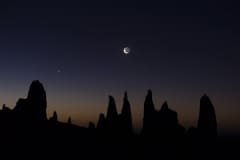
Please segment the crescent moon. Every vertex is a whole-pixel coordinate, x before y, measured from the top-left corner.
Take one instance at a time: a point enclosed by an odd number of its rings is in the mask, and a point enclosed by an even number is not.
[[[131,50],[130,49],[129,47],[125,47],[123,50],[124,55],[125,54],[129,54]]]

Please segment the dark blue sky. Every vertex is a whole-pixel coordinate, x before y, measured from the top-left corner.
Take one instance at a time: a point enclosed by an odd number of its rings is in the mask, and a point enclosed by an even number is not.
[[[119,111],[122,104],[123,91],[128,90],[133,112],[135,127],[141,127],[144,97],[148,88],[153,89],[154,99],[158,109],[166,99],[171,107],[179,113],[180,122],[186,126],[195,125],[198,117],[199,99],[205,92],[209,95],[215,105],[220,127],[238,129],[240,121],[237,117],[240,113],[239,105],[240,101],[240,78],[239,74],[240,66],[240,61],[239,7],[231,1],[172,1],[155,3],[135,1],[113,1],[95,1],[87,2],[54,0],[52,1],[15,1],[1,2],[0,17],[0,78],[0,104],[6,103],[12,108],[15,104],[17,98],[26,96],[28,86],[33,79],[38,79],[43,82],[48,93],[49,115],[54,110],[58,111],[61,120],[66,121],[68,116],[72,116],[73,122],[85,126],[90,120],[96,121],[100,112],[105,112],[107,107],[108,95],[111,94],[116,97]],[[122,54],[122,49],[127,46],[131,48],[131,53],[127,55]]]

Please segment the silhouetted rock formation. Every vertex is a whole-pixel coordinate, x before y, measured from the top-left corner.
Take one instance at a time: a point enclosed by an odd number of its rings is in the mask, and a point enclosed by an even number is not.
[[[166,129],[173,129],[177,127],[178,126],[178,122],[177,113],[174,111],[168,108],[168,106],[167,102],[164,102],[161,108],[158,113],[158,120],[159,128]]]
[[[72,121],[70,116],[68,119],[68,125],[71,126],[72,125]]]
[[[158,113],[157,119],[157,123],[159,134],[166,138],[166,137],[170,137],[171,139],[175,137],[181,136],[183,135],[185,131],[183,127],[179,125],[178,121],[177,112],[173,111],[174,110],[169,109],[167,102],[164,102],[161,108]]]
[[[21,120],[30,122],[34,125],[35,124],[41,124],[45,122],[46,122],[47,118],[46,108],[47,106],[46,94],[45,89],[44,89],[42,84],[38,81],[33,81],[31,85],[29,90],[27,99],[22,99],[24,98],[19,99],[14,110],[19,120],[19,117]]]
[[[9,134],[7,133],[8,129],[9,128],[13,126],[11,126],[12,124],[11,125],[12,118],[11,111],[13,111],[9,108],[5,106],[7,105],[3,104],[2,109],[1,111],[0,109],[0,130],[3,132],[0,132],[0,134],[4,134],[2,133]]]
[[[120,123],[122,132],[126,133],[127,134],[133,133],[132,132],[132,117],[130,105],[129,100],[128,102],[127,92],[125,92],[123,102],[123,106],[122,111],[120,117]]]
[[[105,117],[103,113],[101,113],[99,117],[99,119],[97,125],[97,129],[103,130],[101,129],[104,129],[106,126],[106,121]]]
[[[109,102],[107,111],[106,124],[106,128],[110,130],[115,130],[116,132],[116,128],[117,130],[119,126],[118,125],[118,115],[115,102],[114,98],[111,96],[109,96]]]
[[[5,103],[4,105],[3,103],[2,110],[2,111],[6,112],[10,112],[12,110],[10,108],[6,107]]]
[[[69,159],[75,159],[75,157],[82,159],[145,159],[149,160],[154,159],[193,159],[203,159],[207,157],[211,159],[221,159],[214,156],[221,154],[226,152],[227,157],[233,153],[232,148],[228,148],[231,144],[235,145],[240,143],[224,143],[226,142],[215,143],[215,139],[217,134],[217,125],[214,107],[209,98],[205,94],[200,101],[200,110],[198,124],[197,128],[190,128],[188,131],[188,136],[186,139],[185,129],[178,123],[178,113],[169,108],[167,102],[164,102],[159,112],[154,107],[151,90],[148,91],[144,104],[144,114],[142,135],[133,134],[131,107],[128,98],[126,91],[123,100],[123,105],[120,116],[118,114],[114,98],[109,95],[109,102],[106,117],[101,113],[95,130],[94,122],[90,122],[88,128],[75,125],[71,123],[71,117],[68,118],[68,122],[64,123],[58,121],[57,111],[54,111],[53,116],[47,120],[46,113],[47,104],[45,91],[42,85],[39,81],[33,81],[30,87],[27,99],[20,98],[17,103],[14,109],[12,110],[4,105],[0,111],[0,125],[1,149],[2,153],[14,145],[12,153],[24,153],[28,154],[33,151],[36,155],[40,155],[49,156],[45,152],[50,151],[56,160],[56,155],[61,158],[65,156]],[[40,150],[35,149],[40,146],[45,146]],[[220,144],[223,145],[218,148],[216,146]],[[77,149],[74,145],[78,145]],[[97,158],[93,157],[97,154]],[[23,143],[26,146],[22,147]]]
[[[95,129],[95,126],[93,122],[90,122],[88,128],[92,130]]]
[[[57,123],[58,122],[58,118],[57,113],[58,112],[54,111],[53,116],[49,119],[51,123]]]
[[[152,92],[149,90],[145,100],[144,107],[144,117],[143,124],[142,135],[153,140],[154,141],[158,140],[163,141],[175,141],[181,137],[182,138],[185,134],[185,130],[178,122],[177,112],[173,111],[174,110],[169,109],[167,102],[164,102],[160,110],[158,111],[155,110],[154,105],[152,98]]]
[[[13,110],[14,118],[16,123],[18,124],[15,124],[19,126],[22,125],[36,125],[35,119],[32,114],[31,109],[31,107],[28,100],[26,99],[21,98],[17,101],[16,106]]]
[[[213,105],[211,101],[207,95],[205,93],[205,95],[201,97],[200,104],[200,109],[198,123],[198,131],[201,136],[212,138],[217,136],[217,124],[215,110]]]
[[[35,81],[33,81],[31,85],[28,93],[28,97],[27,98],[32,108],[32,113],[36,119],[36,120],[43,121],[47,120],[47,111],[46,113],[47,104],[46,93],[44,88],[42,84],[37,80]]]
[[[142,133],[145,134],[147,134],[147,132],[153,132],[156,128],[155,124],[156,122],[156,113],[158,112],[156,112],[152,98],[152,91],[150,90],[148,90],[147,96],[146,96],[144,104],[144,109],[143,126]]]

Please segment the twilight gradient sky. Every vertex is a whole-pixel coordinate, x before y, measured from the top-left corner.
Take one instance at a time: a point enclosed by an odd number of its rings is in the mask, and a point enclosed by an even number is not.
[[[123,92],[127,89],[132,107],[135,128],[141,127],[143,115],[143,104],[147,89],[152,89],[156,108],[159,108],[166,99],[170,107],[178,112],[180,123],[187,127],[196,125],[198,115],[200,98],[205,92],[209,95],[215,107],[220,128],[227,131],[240,130],[240,53],[240,20],[239,7],[231,1],[202,1],[198,2],[173,0],[156,4],[145,4],[138,1],[133,2],[117,1],[100,1],[82,2],[70,0],[66,1],[60,0],[44,1],[9,1],[0,3],[0,104],[5,103],[13,109],[18,97],[26,97],[31,80],[38,79],[44,84],[48,98],[48,116],[56,109],[60,120],[65,122],[68,116],[72,117],[73,123],[86,126],[89,121],[96,122],[100,112],[106,112],[108,101],[108,95],[113,95],[116,99],[119,113],[122,105]],[[128,45],[132,51],[129,55],[123,55],[122,48]]]

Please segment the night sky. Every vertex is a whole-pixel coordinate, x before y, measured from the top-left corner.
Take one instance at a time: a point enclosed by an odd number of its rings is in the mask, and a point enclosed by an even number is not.
[[[215,107],[219,128],[225,132],[240,131],[240,44],[240,15],[238,6],[231,1],[172,1],[153,3],[149,3],[117,1],[94,1],[88,2],[56,0],[52,1],[16,1],[0,2],[0,104],[7,104],[10,108],[14,107],[18,98],[26,96],[31,81],[37,79],[43,83],[47,92],[48,102],[48,113],[50,117],[55,109],[61,121],[67,121],[68,116],[72,117],[73,123],[84,126],[90,121],[96,122],[100,112],[106,113],[108,101],[108,95],[114,95],[119,113],[121,111],[123,94],[127,89],[132,109],[135,128],[141,128],[142,124],[144,99],[148,89],[152,89],[156,108],[159,109],[163,102],[167,100],[170,108],[178,112],[179,121],[186,127],[196,126],[198,117],[200,97],[205,93],[210,97]],[[123,47],[131,47],[131,53],[127,55],[123,54]]]

